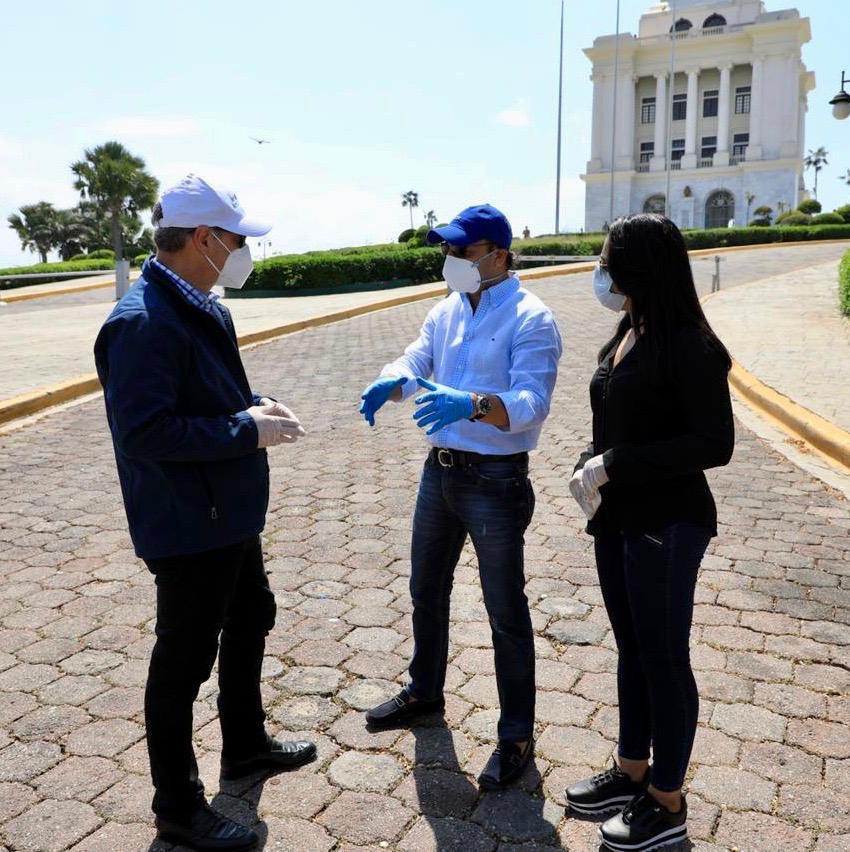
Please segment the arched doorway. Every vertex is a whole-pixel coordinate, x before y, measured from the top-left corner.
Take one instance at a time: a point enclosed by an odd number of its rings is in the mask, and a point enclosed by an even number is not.
[[[648,197],[645,201],[643,207],[643,212],[664,215],[666,206],[664,194],[656,194]]]
[[[705,228],[716,228],[727,227],[729,221],[733,219],[735,214],[735,205],[734,196],[729,191],[723,190],[718,190],[709,195],[706,202],[705,213]]]

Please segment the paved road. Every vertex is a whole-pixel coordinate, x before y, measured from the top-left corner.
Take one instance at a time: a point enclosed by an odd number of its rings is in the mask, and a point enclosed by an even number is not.
[[[424,449],[404,407],[379,414],[379,428],[369,431],[355,413],[360,388],[415,335],[427,304],[416,304],[303,333],[246,352],[246,366],[256,388],[289,401],[312,432],[298,447],[272,450],[273,492],[265,545],[280,616],[268,648],[264,686],[273,731],[318,732],[319,761],[294,773],[218,788],[219,739],[212,686],[203,692],[196,717],[201,773],[218,806],[259,828],[268,850],[507,850],[556,848],[596,852],[596,824],[564,814],[563,787],[607,762],[616,731],[613,641],[594,575],[590,546],[566,487],[573,462],[590,429],[586,390],[595,351],[614,323],[574,278],[532,285],[557,311],[566,349],[550,422],[532,466],[539,504],[528,538],[528,583],[539,656],[538,760],[518,790],[479,796],[473,781],[493,745],[496,698],[490,639],[474,563],[466,550],[455,581],[446,727],[432,722],[407,732],[366,733],[361,710],[394,691],[411,650],[407,586],[410,515]],[[55,414],[0,439],[0,844],[15,850],[148,850],[153,839],[141,712],[154,599],[150,576],[130,552],[100,399]],[[701,852],[836,852],[850,848],[850,515],[847,502],[740,428],[733,464],[712,475],[722,526],[700,574],[692,652],[703,698],[690,786],[692,848]]]
[[[93,372],[91,346],[99,328],[112,306],[112,290],[106,290],[0,306],[0,399],[5,399]],[[721,267],[723,289],[793,270],[803,270],[813,264],[837,260],[850,244],[757,249],[723,255]],[[235,299],[228,302],[235,315],[238,328],[244,332],[269,327],[297,319],[384,298],[382,294],[366,293],[329,296],[270,299]],[[700,293],[709,293],[714,264],[712,258],[695,258],[692,266]],[[560,281],[564,288],[589,290],[590,274],[567,276]],[[26,366],[21,368],[22,356]]]

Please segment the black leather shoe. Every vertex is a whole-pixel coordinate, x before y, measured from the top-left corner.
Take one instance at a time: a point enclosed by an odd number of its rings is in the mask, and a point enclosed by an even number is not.
[[[220,852],[234,850],[247,850],[253,848],[259,841],[258,835],[252,830],[244,827],[216,812],[204,803],[184,818],[174,819],[156,818],[156,826],[162,840],[178,845],[187,846],[200,852]]]
[[[315,758],[317,751],[315,744],[308,741],[285,742],[277,740],[269,736],[267,740],[267,747],[254,753],[237,758],[222,755],[221,764],[221,779],[234,780],[262,769],[291,769],[309,762]]]
[[[445,707],[445,701],[443,697],[430,700],[413,700],[408,690],[404,688],[395,697],[367,711],[365,715],[367,724],[372,727],[392,726],[420,716],[443,711]]]
[[[502,789],[512,784],[522,776],[534,753],[534,739],[527,741],[524,751],[514,742],[500,740],[496,748],[478,778],[479,785],[482,790],[491,791]]]

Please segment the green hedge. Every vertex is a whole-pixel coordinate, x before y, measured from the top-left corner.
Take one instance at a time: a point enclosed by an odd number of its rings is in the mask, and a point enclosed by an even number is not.
[[[850,250],[843,257],[839,266],[839,294],[841,310],[845,316],[850,317]]]
[[[432,248],[408,249],[402,247],[388,250],[349,252],[325,252],[313,254],[282,256],[258,262],[246,286],[246,290],[309,290],[349,286],[364,283],[387,283],[404,280],[414,284],[440,281],[443,262],[442,253]]]
[[[41,263],[28,266],[23,266],[0,269],[0,290],[46,283],[64,279],[55,278],[26,279],[18,281],[3,281],[3,275],[12,275],[58,272],[87,272],[108,271],[114,269],[114,261],[102,260],[93,260]]]
[[[358,247],[348,249],[279,256],[258,262],[245,287],[245,291],[331,291],[365,284],[388,285],[395,283],[427,283],[441,280],[443,259],[441,253],[434,248],[412,248],[390,244],[386,246]],[[684,238],[689,249],[705,249],[779,242],[826,239],[850,239],[850,225],[810,225],[789,227],[758,227],[684,231]],[[589,234],[513,241],[512,249],[521,255],[598,255],[605,235]]]

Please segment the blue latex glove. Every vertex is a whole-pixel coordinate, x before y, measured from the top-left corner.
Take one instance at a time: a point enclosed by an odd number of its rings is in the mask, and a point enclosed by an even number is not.
[[[472,416],[474,408],[472,394],[446,386],[431,383],[418,376],[417,381],[419,386],[431,392],[416,398],[415,402],[420,408],[412,415],[420,428],[431,427],[426,434],[430,436],[453,423]]]
[[[375,424],[375,414],[387,401],[394,390],[404,384],[407,380],[406,378],[383,377],[378,379],[366,388],[361,397],[363,401],[359,411],[373,428]]]

